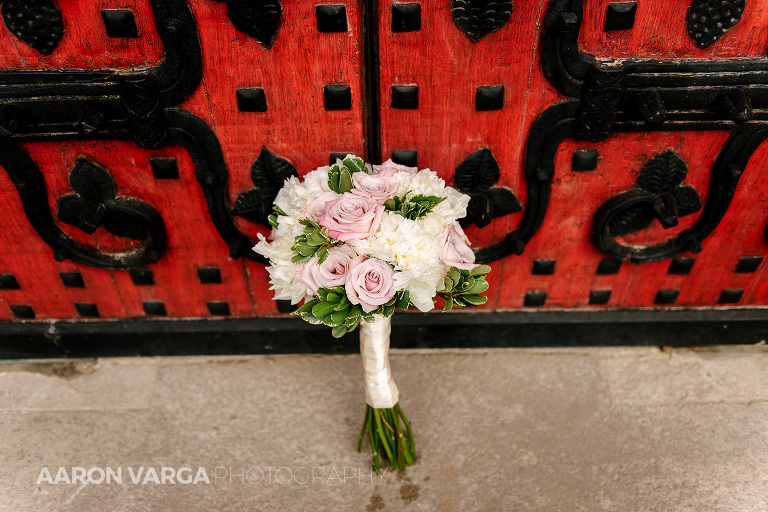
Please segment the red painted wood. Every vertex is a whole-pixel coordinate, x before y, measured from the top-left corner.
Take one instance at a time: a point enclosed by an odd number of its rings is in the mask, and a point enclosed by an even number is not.
[[[768,305],[768,282],[763,278],[766,262],[753,274],[733,273],[740,257],[768,255],[763,230],[768,219],[768,177],[761,170],[768,153],[768,144],[763,144],[750,161],[724,219],[697,253],[689,275],[669,275],[669,261],[637,265],[625,263],[616,275],[596,275],[597,264],[605,257],[589,239],[595,211],[604,201],[633,187],[644,162],[670,147],[689,164],[687,182],[706,198],[711,167],[727,137],[727,132],[618,133],[597,144],[569,138],[558,148],[550,206],[542,225],[523,253],[492,263],[488,309],[517,309],[529,291],[547,291],[546,308],[653,308],[659,289],[679,289],[678,307],[715,307],[723,289],[744,289],[739,305]],[[263,264],[232,259],[208,216],[207,207],[189,155],[180,146],[148,151],[133,143],[115,141],[26,143],[24,147],[44,172],[52,213],[60,197],[73,192],[68,177],[78,157],[85,156],[108,169],[118,183],[119,193],[146,201],[160,212],[168,229],[169,246],[158,263],[149,265],[157,284],[137,287],[127,271],[104,271],[71,262],[55,262],[50,248],[35,233],[23,213],[17,192],[5,173],[0,172],[0,214],[3,219],[0,272],[15,275],[22,289],[0,291],[0,320],[14,319],[9,305],[29,304],[39,319],[78,318],[75,302],[96,303],[103,318],[145,318],[142,301],[163,300],[171,317],[209,317],[208,301],[226,301],[235,317],[274,315],[276,310]],[[391,2],[379,3],[381,153],[386,160],[394,149],[417,149],[419,166],[431,168],[450,183],[457,166],[472,152],[488,145],[503,171],[498,185],[510,187],[524,206],[527,200],[523,164],[530,126],[549,106],[562,99],[542,74],[538,42],[547,1],[515,2],[511,22],[474,44],[451,21],[449,0],[423,0],[421,32],[391,32]],[[363,88],[364,69],[360,1],[346,2],[349,30],[345,33],[318,33],[315,18],[315,2],[284,0],[284,21],[271,50],[235,29],[227,17],[225,2],[194,0],[189,4],[197,21],[205,74],[199,87],[179,106],[204,120],[217,134],[229,172],[229,201],[253,187],[249,170],[263,147],[291,161],[301,175],[328,162],[330,152],[365,152]],[[52,56],[41,56],[0,26],[0,69],[97,68],[129,68],[155,65],[163,59],[163,47],[153,26],[148,0],[100,0],[92,2],[57,2],[64,13],[65,35]],[[580,42],[582,49],[603,58],[719,58],[766,55],[768,36],[768,7],[749,1],[742,21],[709,49],[699,49],[685,32],[686,2],[639,2],[634,29],[607,33],[602,29],[609,0],[587,0]],[[134,10],[141,38],[108,39],[99,12],[108,7]],[[476,246],[488,246],[519,226],[521,212],[496,220],[487,228],[466,230]],[[106,251],[126,250],[136,244],[99,229],[92,237],[68,225],[61,228],[76,239]],[[700,214],[682,218],[678,227],[666,230],[658,225],[623,238],[629,244],[659,243],[693,224]],[[327,112],[323,107],[323,85],[349,83],[352,93],[352,110]],[[481,85],[505,85],[504,107],[499,111],[476,112],[474,91]],[[263,87],[268,107],[267,112],[238,112],[235,91],[242,87]],[[391,109],[391,85],[419,85],[419,109]],[[181,174],[179,180],[156,180],[148,162],[152,156],[175,157]],[[600,156],[597,170],[576,173],[571,170],[572,153],[579,149],[598,149]],[[222,271],[222,284],[200,284],[197,274],[198,267],[217,267]],[[58,272],[80,271],[85,288],[64,288]],[[556,260],[554,276],[531,275],[534,260]],[[611,290],[607,306],[588,305],[591,290]],[[268,229],[238,218],[235,224],[252,238]]]
[[[47,56],[41,54],[16,38],[8,29],[4,23],[0,23],[0,68],[15,69],[87,69],[137,67],[157,64],[163,57],[163,47],[155,28],[148,0],[90,0],[59,2],[55,3],[63,14],[64,33],[60,42],[52,54]],[[139,38],[108,38],[100,12],[104,9],[128,9],[134,12]]]
[[[686,16],[690,1],[638,1],[634,27],[628,30],[603,31],[607,6],[615,0],[585,0],[584,5],[584,15],[579,42],[582,50],[599,57],[612,58],[667,58],[702,59],[740,57],[764,57],[768,48],[768,6],[763,2],[746,2],[744,12],[740,21],[716,42],[706,49],[699,48],[687,32]]]

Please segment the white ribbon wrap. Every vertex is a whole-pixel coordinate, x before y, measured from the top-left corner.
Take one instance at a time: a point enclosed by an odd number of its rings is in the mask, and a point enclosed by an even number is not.
[[[376,409],[383,409],[392,408],[397,404],[399,397],[399,391],[391,375],[388,353],[390,344],[391,318],[385,318],[377,316],[375,321],[371,323],[360,321],[360,348],[364,372],[365,382],[366,403]]]

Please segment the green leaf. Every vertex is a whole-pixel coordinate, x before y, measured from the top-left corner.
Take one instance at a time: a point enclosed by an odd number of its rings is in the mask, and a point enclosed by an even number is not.
[[[325,300],[326,300],[335,304],[338,304],[341,298],[341,296],[335,292],[329,290],[327,293]]]
[[[353,187],[353,183],[351,177],[351,173],[347,168],[342,168],[340,172],[338,189],[339,188],[339,193],[343,193],[351,191]]]
[[[329,254],[329,249],[326,247],[322,247],[316,251],[316,255],[318,256],[318,264],[322,264],[327,258]]]
[[[332,336],[336,338],[340,338],[341,337],[348,332],[349,332],[350,328],[349,330],[346,325],[340,325],[332,328]]]
[[[449,295],[445,295],[447,296],[444,296],[445,304],[443,308],[443,312],[446,312],[451,310],[453,306],[454,300],[453,302],[453,297]]]
[[[479,265],[471,271],[471,275],[475,276],[484,275],[488,274],[492,270],[490,266],[486,265]]]
[[[444,281],[445,286],[444,291],[449,292],[454,290],[455,284],[451,278],[447,276],[446,277]]]
[[[392,316],[395,310],[395,306],[394,303],[391,305],[384,305],[382,309],[382,313],[385,318],[388,317]]]
[[[307,301],[300,307],[296,310],[291,313],[293,315],[301,315],[306,312],[307,312],[313,308],[316,304],[320,302],[318,299],[313,299],[309,301]]]
[[[279,226],[278,220],[276,215],[273,214],[268,216],[268,221],[273,228],[278,228]]]
[[[295,264],[299,264],[307,262],[311,257],[312,256],[303,256],[299,254],[300,255],[296,255],[291,258],[291,262]]]
[[[467,296],[463,296],[463,300],[470,304],[471,305],[481,305],[486,303],[488,299],[488,298],[484,296],[474,295],[465,295]]]
[[[347,326],[347,327],[350,332],[357,328],[360,322],[360,318],[359,316],[357,317],[347,317],[344,322],[344,325]]]
[[[397,307],[402,310],[407,310],[409,306],[410,302],[409,297],[409,290],[403,290],[398,294],[398,298],[396,302]]]
[[[311,324],[318,325],[323,323],[322,319],[314,317],[311,312],[307,312],[301,315],[302,319]]]
[[[308,239],[308,243],[311,243],[312,245],[321,246],[325,244],[330,240],[323,236],[320,230],[314,230]]]
[[[457,291],[464,292],[470,288],[475,284],[475,279],[472,277],[466,277],[455,287]]]
[[[391,198],[386,200],[383,204],[386,210],[392,211],[396,209],[397,208],[396,204],[395,199]]]
[[[484,292],[488,290],[489,284],[482,278],[480,279],[476,279],[474,285],[465,292],[472,295],[477,295]]]
[[[338,303],[334,309],[338,311],[349,308],[350,304],[349,300],[347,299],[346,295],[342,295],[341,299]]]
[[[316,249],[312,247],[308,244],[304,242],[294,244],[295,251],[299,254],[303,256],[313,256],[316,251]]]
[[[344,166],[346,166],[352,173],[357,172],[363,172],[365,168],[364,166],[364,162],[361,158],[357,157],[346,157],[343,161]]]
[[[462,300],[464,296],[453,296],[453,303],[454,307],[461,308],[466,306],[466,303]]]
[[[287,216],[287,214],[277,205],[275,204],[274,203],[272,208],[274,213],[278,216]]]
[[[318,318],[322,318],[330,314],[334,309],[335,305],[324,301],[319,303],[312,308],[312,314]]]
[[[343,310],[341,311],[334,311],[330,316],[331,323],[328,323],[328,325],[335,326],[343,324],[347,316],[347,310]]]
[[[459,270],[455,267],[451,267],[447,273],[447,278],[448,276],[451,280],[451,281],[455,283],[459,283],[461,279],[461,274]]]

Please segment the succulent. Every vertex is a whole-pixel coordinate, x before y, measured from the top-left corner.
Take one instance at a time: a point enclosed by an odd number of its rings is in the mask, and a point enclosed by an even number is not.
[[[328,173],[328,184],[331,189],[338,193],[343,193],[351,191],[353,187],[352,174],[356,172],[365,172],[365,163],[360,157],[346,157],[342,162],[341,166],[337,163],[332,166]]]
[[[438,292],[438,295],[444,299],[445,303],[442,311],[448,311],[455,307],[460,307],[481,305],[487,303],[487,297],[479,295],[487,290],[489,286],[486,280],[486,276],[492,269],[486,265],[479,265],[472,270],[461,270],[452,266],[445,277],[444,290]]]

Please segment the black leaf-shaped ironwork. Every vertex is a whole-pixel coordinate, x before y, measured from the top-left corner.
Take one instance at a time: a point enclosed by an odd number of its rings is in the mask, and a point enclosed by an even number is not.
[[[282,22],[283,9],[279,0],[228,0],[227,7],[227,15],[234,27],[252,37],[269,49],[273,44]]]
[[[117,196],[117,185],[108,171],[85,157],[79,157],[70,176],[70,183],[76,193],[61,197],[58,202],[58,219],[62,222],[76,227],[89,234],[93,234],[98,227],[102,226],[114,235],[135,240],[145,241],[152,236],[155,240],[160,239],[164,242],[165,236],[165,228],[159,213],[148,204],[137,199]]]
[[[655,219],[665,228],[676,226],[679,218],[699,211],[702,207],[700,196],[692,186],[682,183],[686,176],[688,170],[686,162],[670,149],[658,154],[644,165],[637,180],[637,188],[613,198],[604,204],[598,211],[598,215],[607,216],[607,226],[612,236],[619,236],[638,231],[649,227]],[[612,207],[605,207],[610,203]]]
[[[504,26],[510,19],[514,5],[511,0],[490,1],[486,0],[451,0],[451,6],[452,18],[456,26],[473,42],[477,42],[486,36]]]
[[[500,169],[498,164],[489,148],[484,148],[471,154],[456,168],[455,175],[455,183],[458,189],[464,192],[486,190],[495,184],[500,179]]]
[[[680,185],[686,176],[688,170],[686,162],[672,151],[665,151],[660,153],[650,160],[642,167],[637,183],[640,188],[652,193],[659,194],[672,191],[674,187]]]
[[[5,0],[2,4],[2,15],[6,26],[16,37],[43,55],[50,55],[58,45],[63,35],[63,20],[61,11],[55,6],[51,0]]]
[[[460,221],[461,225],[465,227],[473,223],[479,227],[485,227],[495,218],[521,211],[522,206],[511,190],[503,187],[493,187],[500,178],[500,169],[498,164],[489,148],[484,148],[469,155],[456,169],[454,181],[457,189],[471,197],[467,210],[467,216]]]
[[[737,24],[743,15],[746,0],[693,0],[687,14],[688,33],[700,48],[706,48],[710,46]]]
[[[256,187],[240,194],[231,210],[232,215],[242,217],[254,222],[269,225],[268,217],[272,212],[272,205],[276,196],[286,179],[292,176],[298,176],[296,169],[289,161],[270,152],[266,147],[262,147],[260,155],[251,168],[251,179]]]

